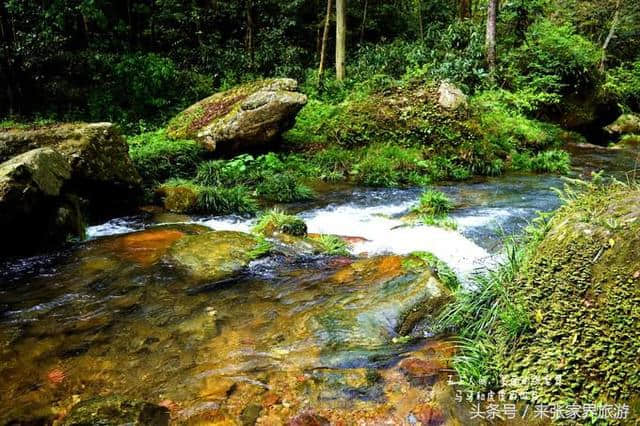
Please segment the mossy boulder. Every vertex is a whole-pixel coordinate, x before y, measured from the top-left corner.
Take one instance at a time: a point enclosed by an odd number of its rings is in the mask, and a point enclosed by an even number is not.
[[[2,171],[2,193],[0,201],[3,207],[0,225],[19,236],[11,246],[5,245],[0,252],[7,254],[21,254],[48,246],[53,246],[71,236],[82,235],[83,222],[97,222],[115,214],[124,213],[136,205],[142,195],[141,180],[129,157],[128,146],[114,125],[107,123],[74,123],[43,126],[3,128],[0,132],[0,159]]]
[[[268,244],[256,237],[245,233],[232,231],[212,231],[205,234],[186,236],[179,240],[170,250],[168,255],[171,262],[184,269],[193,279],[215,281],[221,280],[242,270],[249,262],[266,253],[269,249]]]
[[[14,156],[36,148],[47,147],[54,149],[64,157],[71,168],[72,182],[74,186],[87,189],[87,195],[95,195],[90,192],[99,187],[115,193],[121,191],[123,196],[129,196],[131,192],[138,190],[141,180],[128,154],[128,146],[116,127],[110,123],[72,123],[28,128],[9,128],[0,132],[0,161],[5,161]]]
[[[517,280],[509,289],[514,300],[521,300],[531,319],[532,327],[519,338],[517,347],[507,350],[497,362],[505,367],[502,375],[507,379],[544,376],[562,377],[551,386],[520,381],[514,387],[517,392],[536,392],[540,403],[564,402],[568,404],[577,404],[599,402],[612,404],[630,400],[640,392],[640,286],[640,190],[619,183],[613,186],[595,187],[571,201],[556,213],[543,240],[533,248],[531,258],[522,269]],[[629,418],[636,418],[640,413],[636,411],[629,414]]]
[[[165,209],[168,211],[175,213],[189,213],[195,211],[198,202],[199,192],[197,187],[192,184],[166,184],[160,186],[156,191],[156,195],[161,199]]]
[[[68,416],[63,420],[62,425],[67,426],[102,426],[119,424],[140,425],[158,425],[156,426],[168,425],[170,420],[170,413],[167,408],[146,402],[131,400],[127,400],[117,396],[100,397],[81,402],[74,406]]]
[[[83,230],[82,221],[77,200],[70,196],[62,196],[62,188],[71,178],[71,168],[63,156],[50,148],[38,148],[16,156],[0,165],[0,225],[6,241],[0,247],[0,254],[20,254],[64,241],[68,238],[82,235]]]
[[[605,131],[611,135],[615,136],[619,136],[627,134],[640,134],[640,115],[632,114],[624,114],[619,117],[612,123],[605,127]]]
[[[196,103],[174,117],[167,126],[167,135],[174,139],[195,139],[212,151],[223,153],[234,153],[241,152],[249,148],[264,145],[274,140],[283,132],[292,127],[297,113],[306,103],[307,97],[297,91],[297,81],[282,78],[262,80],[242,85],[226,91],[215,94]]]

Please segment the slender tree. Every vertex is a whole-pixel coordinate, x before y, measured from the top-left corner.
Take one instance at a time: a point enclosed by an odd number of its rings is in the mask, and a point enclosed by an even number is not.
[[[336,0],[336,65],[336,77],[338,81],[344,80],[345,74],[346,46],[346,0]]]
[[[327,8],[322,39],[320,57],[320,61],[318,73],[319,82],[321,81],[324,70],[325,64],[326,53],[327,43],[329,31],[332,6],[332,0],[327,0]]]
[[[620,5],[620,0],[617,0],[616,2],[614,15],[613,16],[611,26],[608,34],[602,47],[602,56],[600,64],[600,71],[604,71],[605,69],[606,58],[607,56],[606,52],[609,45],[611,41],[615,35],[616,28],[618,24],[619,19]]]
[[[367,15],[368,4],[368,0],[364,1],[363,13],[363,17],[361,25],[360,38],[360,44],[362,44],[364,40],[365,27],[366,23]]]
[[[416,12],[416,18],[418,23],[419,33],[420,39],[423,40],[424,38],[423,20],[422,13],[422,0],[416,0],[415,4]]]
[[[489,70],[492,75],[495,72],[496,68],[497,55],[496,50],[496,23],[498,4],[498,0],[489,0],[488,3],[486,30],[486,38],[485,42],[486,46],[486,58]]]

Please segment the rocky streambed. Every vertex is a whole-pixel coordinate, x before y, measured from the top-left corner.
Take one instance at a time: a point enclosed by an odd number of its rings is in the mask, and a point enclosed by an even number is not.
[[[330,188],[314,203],[287,206],[306,221],[309,232],[351,236],[350,256],[328,256],[290,250],[276,243],[268,251],[248,232],[253,221],[239,217],[186,217],[154,212],[113,220],[88,230],[88,239],[51,255],[10,260],[2,265],[0,296],[1,422],[87,424],[139,423],[236,424],[439,424],[449,420],[470,424],[466,410],[455,402],[448,382],[453,345],[444,337],[435,338],[429,333],[430,315],[451,296],[432,266],[414,252],[430,251],[446,262],[467,286],[473,273],[498,261],[503,234],[516,234],[538,210],[552,210],[560,204],[550,187],[562,185],[559,177],[515,175],[439,187],[455,200],[457,231],[404,223],[401,218],[416,201],[421,191]],[[576,175],[603,168],[622,173],[633,168],[634,157],[627,152],[577,146],[573,147]]]

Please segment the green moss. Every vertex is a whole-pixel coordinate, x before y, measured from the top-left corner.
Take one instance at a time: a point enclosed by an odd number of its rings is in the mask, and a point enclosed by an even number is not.
[[[497,377],[516,378],[546,376],[562,376],[549,387],[542,383],[526,382],[508,386],[507,391],[536,392],[539,403],[616,403],[629,400],[640,392],[640,364],[637,359],[640,348],[640,264],[637,253],[640,242],[640,191],[637,187],[617,183],[610,187],[593,184],[580,184],[586,192],[568,188],[563,195],[567,203],[557,211],[551,220],[538,226],[529,242],[517,251],[508,269],[496,273],[502,278],[488,286],[482,285],[477,292],[461,295],[446,315],[447,322],[457,324],[461,333],[467,340],[455,366],[461,374],[472,378],[474,370],[491,377],[489,386],[498,387]]]

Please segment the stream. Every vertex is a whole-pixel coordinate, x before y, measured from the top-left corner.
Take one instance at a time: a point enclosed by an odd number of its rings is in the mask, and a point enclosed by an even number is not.
[[[315,201],[285,206],[305,220],[309,232],[356,237],[351,257],[301,256],[272,256],[252,262],[244,273],[230,283],[201,291],[192,290],[200,285],[163,260],[163,253],[181,234],[198,225],[217,230],[249,231],[255,220],[241,217],[189,217],[154,211],[131,217],[118,218],[88,229],[87,240],[51,254],[7,261],[0,265],[0,425],[15,420],[36,419],[44,423],[63,417],[76,402],[115,394],[131,400],[143,400],[168,407],[175,422],[193,424],[281,424],[298,415],[299,424],[316,424],[322,418],[346,424],[439,424],[450,418],[464,419],[463,409],[451,400],[448,362],[454,350],[452,342],[424,334],[408,341],[396,332],[401,312],[414,303],[417,278],[403,269],[404,256],[417,251],[430,251],[452,267],[466,286],[472,285],[473,274],[499,263],[504,237],[517,234],[541,211],[551,211],[561,204],[552,187],[561,188],[564,182],[556,175],[511,175],[436,186],[453,200],[456,231],[421,225],[408,225],[401,219],[417,201],[423,189],[370,189],[338,185],[320,189]],[[588,177],[592,171],[603,170],[621,179],[635,167],[635,153],[589,146],[571,146],[574,177]]]

